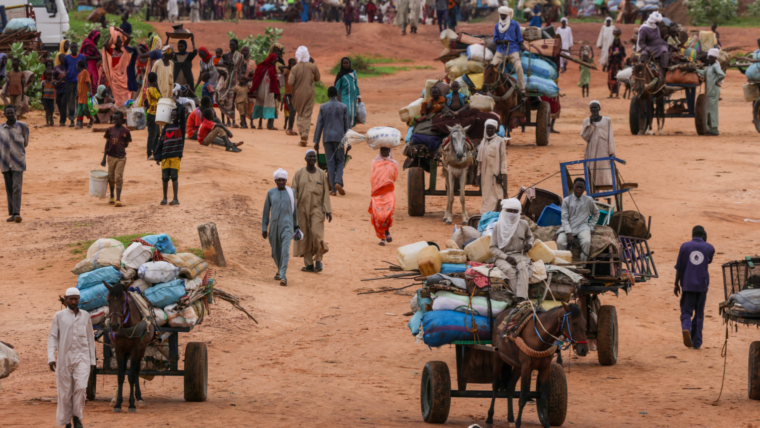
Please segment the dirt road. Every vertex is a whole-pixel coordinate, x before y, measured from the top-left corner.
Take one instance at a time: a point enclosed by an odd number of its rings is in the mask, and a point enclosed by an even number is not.
[[[453,228],[442,223],[444,198],[428,198],[426,217],[407,217],[406,174],[401,172],[397,188],[397,209],[393,244],[379,248],[368,219],[370,161],[376,154],[364,146],[356,147],[346,171],[346,196],[333,199],[334,220],[325,227],[331,250],[325,257],[325,271],[319,275],[302,273],[300,259],[291,259],[288,288],[279,287],[272,279],[275,269],[259,230],[265,192],[273,186],[272,172],[281,166],[292,174],[304,164],[297,137],[286,137],[282,131],[235,130],[246,143],[239,155],[187,141],[180,179],[180,207],[161,206],[160,168],[145,159],[145,131],[133,132],[120,210],[87,195],[89,170],[99,169],[103,141],[102,134],[61,128],[43,129],[44,116],[34,112],[27,120],[31,127],[21,224],[0,223],[4,246],[0,253],[0,340],[13,344],[20,353],[22,367],[4,382],[0,400],[1,426],[53,426],[56,405],[39,399],[56,395],[55,380],[47,365],[46,340],[51,319],[60,306],[56,297],[77,281],[69,271],[80,259],[68,245],[84,240],[135,233],[168,233],[180,249],[199,247],[196,225],[216,221],[229,266],[218,270],[219,287],[242,297],[259,321],[258,327],[224,303],[214,305],[212,315],[181,341],[205,341],[209,347],[209,400],[204,403],[184,403],[181,378],[154,379],[142,388],[147,407],[134,414],[113,414],[109,403],[116,378],[100,376],[96,401],[86,404],[85,426],[369,426],[420,427],[419,378],[425,361],[440,360],[454,367],[454,351],[448,347],[433,350],[415,343],[406,326],[410,295],[380,294],[357,296],[357,289],[387,284],[358,282],[375,275],[383,260],[394,260],[397,247],[424,239],[444,244]],[[585,358],[566,358],[569,398],[566,426],[597,427],[759,427],[758,404],[747,399],[747,349],[757,332],[746,327],[730,334],[725,385],[719,406],[710,405],[718,397],[723,369],[721,351],[725,330],[716,307],[723,297],[720,263],[757,253],[760,226],[743,219],[759,219],[758,136],[751,122],[750,105],[742,100],[743,75],[730,70],[721,101],[720,137],[698,137],[692,121],[668,119],[663,136],[633,137],[628,130],[628,100],[607,100],[606,75],[593,72],[591,99],[601,100],[603,114],[613,118],[617,156],[627,161],[622,175],[640,187],[631,193],[643,215],[652,217],[652,246],[661,278],[635,287],[629,296],[604,295],[602,303],[617,305],[620,325],[620,356],[617,366],[600,367],[593,352]],[[356,25],[348,38],[339,24],[282,24],[288,58],[301,43],[308,46],[327,84],[334,80],[327,70],[349,52],[413,60],[412,65],[432,66],[359,81],[368,110],[368,124],[356,128],[360,131],[383,124],[405,129],[396,112],[418,96],[426,79],[443,76],[442,65],[432,61],[442,49],[433,26],[420,27],[419,34],[405,36],[389,25]],[[535,147],[533,134],[516,132],[509,151],[509,194],[557,171],[559,162],[581,159],[585,146],[578,134],[590,100],[578,98],[576,65],[560,78],[563,110],[548,147]],[[717,253],[713,262],[703,348],[699,352],[682,347],[677,299],[672,294],[673,268],[678,250],[696,223],[704,226]],[[196,33],[197,46],[225,47],[229,30],[241,36],[262,33],[265,23],[208,23],[186,26]],[[453,400],[448,425],[465,426],[485,421],[488,399],[457,399]],[[755,45],[747,30],[722,29],[723,45]],[[575,25],[576,40],[596,41],[599,25]],[[506,402],[496,402],[496,427],[508,427]],[[535,406],[528,405],[523,426],[538,427]],[[491,33],[491,26],[462,26],[466,32]],[[541,185],[560,194],[559,178]],[[467,210],[477,214],[480,200],[470,197]]]

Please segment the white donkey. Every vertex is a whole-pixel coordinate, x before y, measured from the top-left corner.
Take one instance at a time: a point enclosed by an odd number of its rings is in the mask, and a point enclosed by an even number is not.
[[[459,190],[462,209],[462,224],[467,224],[469,217],[465,205],[465,186],[468,168],[473,164],[473,153],[475,148],[471,141],[467,138],[466,133],[471,126],[463,127],[460,124],[453,127],[447,127],[451,135],[444,142],[442,146],[443,162],[443,173],[447,180],[447,206],[443,221],[451,225],[453,215],[452,211],[454,199],[455,179],[459,180]]]

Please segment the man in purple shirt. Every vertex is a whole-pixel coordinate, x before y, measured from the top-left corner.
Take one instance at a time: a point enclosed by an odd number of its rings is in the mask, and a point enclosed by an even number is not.
[[[684,345],[689,348],[700,349],[702,342],[702,331],[704,316],[704,310],[709,283],[708,265],[712,262],[715,251],[713,246],[706,242],[707,238],[706,232],[702,226],[694,226],[692,233],[692,240],[683,244],[680,249],[675,268],[676,274],[674,294],[678,297],[682,290],[680,301],[682,333]]]

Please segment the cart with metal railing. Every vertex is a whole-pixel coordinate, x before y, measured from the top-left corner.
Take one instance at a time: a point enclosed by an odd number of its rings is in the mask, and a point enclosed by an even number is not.
[[[725,323],[743,324],[748,326],[753,325],[760,329],[760,314],[746,312],[733,303],[731,296],[747,289],[760,288],[760,257],[747,257],[743,260],[732,261],[722,265],[724,285],[724,295],[726,300],[719,304],[719,310],[724,319]],[[760,341],[755,341],[750,344],[748,359],[748,398],[754,400],[760,400]]]

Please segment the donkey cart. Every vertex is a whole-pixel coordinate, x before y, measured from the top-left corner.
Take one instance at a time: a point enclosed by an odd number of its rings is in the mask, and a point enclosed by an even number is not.
[[[760,315],[756,313],[749,313],[734,306],[734,301],[730,297],[745,290],[758,287],[757,281],[760,270],[756,265],[760,263],[760,257],[746,257],[746,260],[733,261],[722,265],[723,270],[725,301],[719,304],[719,309],[725,323],[753,325],[760,329]],[[750,344],[748,359],[748,398],[754,400],[760,400],[760,341],[755,341]]]
[[[190,402],[202,402],[207,400],[208,372],[208,353],[206,344],[201,342],[191,342],[186,345],[183,370],[179,370],[179,352],[178,337],[179,333],[189,333],[193,327],[174,327],[164,326],[158,328],[158,335],[162,342],[168,342],[163,346],[168,351],[164,358],[156,358],[147,354],[141,362],[156,368],[146,369],[141,367],[140,376],[184,376],[184,400]],[[114,355],[111,348],[109,336],[105,330],[100,330],[103,340],[103,363],[102,368],[96,368],[91,371],[86,392],[87,400],[94,400],[96,393],[97,375],[118,375]]]
[[[631,97],[629,112],[629,126],[632,135],[639,135],[641,131],[652,129],[652,122],[655,115],[655,102],[662,100],[663,118],[693,118],[698,136],[706,133],[706,113],[705,109],[706,97],[704,93],[697,95],[697,90],[702,84],[666,84],[664,89],[671,93],[661,97],[651,97],[647,98],[636,95]],[[674,94],[684,91],[683,98],[675,98]]]
[[[456,361],[457,389],[452,390],[450,373],[447,363],[440,361],[430,361],[425,364],[422,375],[420,399],[423,420],[428,423],[445,423],[448,417],[452,398],[492,398],[493,394],[492,390],[467,390],[468,383],[493,385],[493,358],[497,358],[494,347],[490,346],[491,341],[481,341],[479,345],[471,341],[455,341]],[[560,364],[551,363],[548,413],[539,399],[542,393],[538,390],[528,392],[528,398],[536,400],[539,410],[538,414],[542,424],[547,416],[549,425],[560,426],[564,423],[567,412],[567,382],[564,370]],[[512,398],[520,398],[521,391],[509,392],[507,386],[512,368],[505,364],[502,370],[499,390],[495,397],[509,399],[510,415],[512,407]]]

